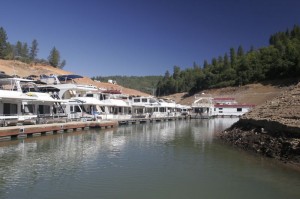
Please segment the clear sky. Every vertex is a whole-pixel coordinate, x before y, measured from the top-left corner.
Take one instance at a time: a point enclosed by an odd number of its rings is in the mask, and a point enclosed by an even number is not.
[[[63,69],[84,76],[132,75],[140,76],[149,75],[163,75],[168,69],[171,73],[175,64],[183,69],[192,66],[194,62],[202,66],[205,59],[210,62],[212,58],[229,52],[230,47],[237,48],[241,44],[246,51],[252,45],[256,48],[267,46],[270,34],[292,28],[295,24],[300,25],[300,0],[153,0],[11,0],[1,1],[0,26],[5,29],[10,43],[14,44],[18,41],[27,42],[29,46],[35,38],[38,42],[39,52],[37,57],[47,59],[51,49],[55,46],[59,51],[62,59],[66,60],[67,64]]]

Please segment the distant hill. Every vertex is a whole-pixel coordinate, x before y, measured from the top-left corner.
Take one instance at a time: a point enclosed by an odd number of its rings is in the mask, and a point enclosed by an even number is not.
[[[201,95],[202,92],[212,97],[231,97],[235,98],[238,103],[244,104],[248,104],[261,105],[267,101],[279,96],[284,92],[290,89],[294,85],[287,84],[289,85],[284,85],[284,79],[283,84],[279,85],[275,85],[274,82],[267,83],[261,84],[263,83],[248,84],[243,86],[233,87],[220,88],[210,89],[205,90],[195,94]],[[178,93],[170,95],[164,96],[164,98],[168,98],[173,100],[178,103],[187,105],[191,105],[195,100],[195,96],[190,96],[186,93]]]
[[[70,74],[74,74],[74,73],[50,66],[46,65],[39,64],[33,65],[27,64],[19,61],[7,60],[1,60],[0,58],[0,71],[2,71],[9,75],[17,75],[21,77],[26,77],[30,75],[34,75],[38,76],[42,74],[51,75],[49,74],[61,75]],[[82,84],[94,85],[100,88],[108,89],[121,90],[123,94],[133,95],[148,96],[149,94],[141,92],[140,91],[128,88],[122,86],[117,84],[113,84],[105,82],[98,82],[94,81],[88,77],[83,77],[85,78],[76,79],[76,82]],[[77,74],[80,75],[82,74]]]
[[[156,87],[158,83],[162,78],[162,76],[109,76],[101,77],[103,76],[98,76],[96,77],[92,77],[93,80],[101,81],[102,82],[107,82],[110,80],[116,81],[118,85],[120,85],[124,87],[129,88],[136,90],[138,90],[144,93],[147,93],[151,95],[155,95]]]

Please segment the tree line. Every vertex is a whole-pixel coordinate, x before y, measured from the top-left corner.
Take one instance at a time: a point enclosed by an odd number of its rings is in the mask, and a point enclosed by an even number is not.
[[[54,67],[61,68],[62,68],[66,65],[66,61],[65,60],[61,60],[60,52],[57,50],[55,46],[51,49],[47,60],[43,59],[39,59],[37,56],[39,50],[38,46],[38,42],[35,38],[32,42],[30,47],[26,42],[17,41],[15,44],[11,44],[11,43],[7,41],[8,39],[5,29],[2,27],[0,27],[0,59],[11,60],[18,60],[27,63],[38,63],[50,65]]]
[[[96,76],[91,78],[94,80],[95,80],[103,82],[108,82],[108,80],[112,80],[117,82],[118,85],[122,85],[124,87],[133,89],[138,90],[142,92],[147,93],[151,95],[155,95],[156,90],[156,86],[158,82],[162,77],[163,76],[105,76],[107,77],[100,76]]]
[[[180,92],[187,92],[193,94],[202,90],[212,88],[218,88],[230,86],[236,86],[268,80],[273,80],[285,78],[298,78],[300,74],[300,26],[295,25],[292,30],[288,30],[271,35],[269,41],[269,46],[258,49],[251,47],[249,51],[246,53],[241,45],[236,49],[231,47],[228,54],[226,53],[222,56],[214,57],[209,63],[206,59],[201,67],[195,63],[193,66],[182,71],[179,66],[174,66],[172,75],[168,70],[162,79],[158,82],[156,92],[157,96],[167,95]]]

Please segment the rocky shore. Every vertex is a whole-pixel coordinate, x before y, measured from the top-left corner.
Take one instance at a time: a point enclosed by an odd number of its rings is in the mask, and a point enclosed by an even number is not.
[[[242,116],[240,120],[228,129],[218,134],[218,137],[222,140],[240,148],[257,153],[267,157],[274,158],[286,163],[290,163],[300,168],[300,83],[299,83],[272,100],[268,101]]]

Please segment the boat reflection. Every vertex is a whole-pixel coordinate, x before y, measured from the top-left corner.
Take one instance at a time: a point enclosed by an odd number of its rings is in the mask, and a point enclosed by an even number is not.
[[[136,150],[144,150],[148,147],[153,147],[164,144],[179,147],[183,145],[187,146],[191,139],[196,145],[203,144],[212,142],[214,132],[225,128],[234,122],[232,119],[212,119],[210,120],[191,120],[163,122],[123,126],[115,129],[108,129],[104,130],[92,129],[84,131],[79,131],[71,133],[66,133],[6,142],[0,142],[0,180],[0,197],[8,187],[36,186],[40,180],[49,179],[54,181],[63,179],[67,175],[74,175],[85,168],[91,171],[98,169],[120,166],[117,161],[120,158],[129,158],[121,156],[130,148]],[[136,153],[132,151],[130,154]]]

